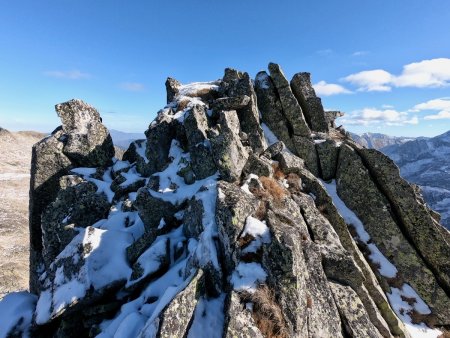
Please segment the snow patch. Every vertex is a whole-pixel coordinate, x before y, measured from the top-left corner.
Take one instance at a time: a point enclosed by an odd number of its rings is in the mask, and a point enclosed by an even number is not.
[[[262,267],[261,264],[253,262],[249,263],[240,262],[233,273],[231,277],[231,282],[233,285],[235,291],[246,291],[251,293],[255,292],[258,285],[265,282],[267,274]]]
[[[269,229],[265,223],[251,216],[247,217],[245,226],[243,231],[240,237],[242,238],[248,235],[252,236],[254,239],[243,251],[243,253],[256,252],[261,247],[263,243],[267,244],[271,242],[271,237]]]
[[[224,303],[226,295],[222,293],[219,297],[212,299],[208,299],[204,297],[200,298],[197,304],[194,315],[194,319],[188,334],[188,338],[221,338],[224,325]]]
[[[261,126],[263,130],[264,136],[269,146],[277,142],[279,142],[279,140],[275,135],[265,123],[261,123]]]
[[[12,329],[18,324],[17,328],[22,332],[24,332],[23,337],[27,337],[29,336],[28,332],[31,324],[32,318],[36,305],[37,297],[34,295],[24,291],[22,292],[15,292],[7,294],[4,298],[0,300],[0,338],[6,338],[11,329]]]

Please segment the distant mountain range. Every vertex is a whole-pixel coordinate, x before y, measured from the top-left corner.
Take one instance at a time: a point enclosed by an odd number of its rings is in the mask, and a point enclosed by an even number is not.
[[[367,133],[362,135],[351,134],[352,138],[358,143],[369,148],[373,148],[378,149],[390,157],[399,166],[401,174],[407,180],[420,186],[425,200],[432,208],[441,214],[443,225],[450,229],[450,131],[432,138],[421,137],[417,138],[393,137],[388,135]]]
[[[406,142],[414,140],[416,138],[406,137],[401,137],[391,136],[379,133],[365,133],[360,135],[352,133],[350,133],[351,137],[359,144],[368,148],[373,148],[378,150],[391,145],[397,145],[402,144]]]
[[[124,132],[112,129],[110,129],[110,134],[113,140],[114,145],[125,150],[127,150],[131,142],[132,142],[137,139],[145,139],[145,134],[143,133],[132,133]]]

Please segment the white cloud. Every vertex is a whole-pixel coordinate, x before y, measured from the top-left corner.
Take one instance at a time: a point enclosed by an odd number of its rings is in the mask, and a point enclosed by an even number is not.
[[[387,85],[392,81],[392,75],[384,70],[378,69],[379,70],[364,71],[347,76],[343,80],[359,87],[357,91],[390,91],[391,87]]]
[[[343,124],[352,125],[375,125],[398,126],[415,124],[419,124],[419,120],[417,116],[411,117],[408,114],[408,112],[402,112],[392,109],[362,108],[364,109],[353,111],[352,113],[340,120]]]
[[[450,119],[450,98],[440,98],[431,100],[416,105],[410,110],[414,112],[427,111],[438,111],[437,114],[428,115],[424,116],[424,119],[427,120]]]
[[[446,119],[450,119],[450,111],[440,111],[438,114],[430,115],[425,116],[424,119],[427,120],[431,120]]]
[[[82,79],[86,79],[91,77],[91,74],[83,72],[82,72],[78,70],[62,71],[55,70],[51,71],[45,71],[44,74],[46,76],[56,78],[64,79],[77,80]]]
[[[442,87],[450,85],[450,58],[435,58],[437,59],[424,60],[419,62],[408,64],[403,67],[402,73],[398,75],[394,75],[382,69],[364,71],[347,76],[342,80],[358,86],[358,91],[390,91],[392,87],[415,87],[419,88],[430,87]]]
[[[332,54],[333,52],[333,50],[331,49],[325,49],[321,50],[315,51],[317,52],[315,53],[321,56],[328,56]]]
[[[128,91],[139,92],[144,90],[145,88],[144,84],[135,82],[124,82],[119,85],[120,87],[121,88]]]
[[[430,100],[429,101],[415,105],[412,110],[413,111],[435,110],[449,110],[450,112],[450,98],[440,98],[436,99]]]
[[[425,60],[416,63],[412,63],[404,66],[402,74],[395,78],[394,84],[398,87],[441,87],[450,85],[450,58],[436,58],[438,59]]]
[[[354,51],[356,52],[352,53],[352,56],[359,57],[359,56],[363,56],[369,54],[369,52],[367,51]]]
[[[340,85],[336,84],[327,83],[326,81],[321,81],[313,85],[313,87],[315,91],[318,96],[328,96],[340,94],[347,94],[352,93],[352,92]]]

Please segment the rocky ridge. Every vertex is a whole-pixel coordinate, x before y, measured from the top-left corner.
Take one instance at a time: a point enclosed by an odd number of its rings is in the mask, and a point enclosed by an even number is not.
[[[380,152],[363,148],[351,140],[342,128],[336,130],[333,119],[341,112],[325,112],[311,85],[309,73],[297,73],[290,83],[278,65],[269,63],[268,72],[258,72],[254,81],[244,72],[226,68],[223,78],[217,81],[184,85],[171,78],[166,81],[167,103],[145,132],[146,139],[133,142],[121,160],[115,159],[112,141],[96,110],[80,100],[74,100],[55,106],[63,124],[33,148],[30,206],[31,253],[30,294],[13,294],[2,301],[0,308],[15,298],[18,309],[6,324],[12,337],[27,332],[36,337],[335,337],[437,337],[450,323],[450,233],[440,225],[438,215],[427,207],[414,187],[401,178],[395,164]]]

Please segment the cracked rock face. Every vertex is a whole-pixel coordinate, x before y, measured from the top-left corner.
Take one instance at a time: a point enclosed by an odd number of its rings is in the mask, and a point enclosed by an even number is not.
[[[33,337],[113,337],[125,334],[130,337],[356,337],[411,337],[412,330],[437,337],[441,328],[450,326],[449,269],[450,233],[437,222],[438,217],[425,206],[414,188],[401,178],[393,162],[377,151],[360,148],[335,127],[336,112],[325,112],[311,85],[309,73],[299,73],[289,82],[279,65],[270,64],[268,72],[259,72],[254,82],[247,73],[228,68],[221,80],[183,84],[172,78],[167,79],[167,104],[149,125],[145,139],[133,142],[121,161],[114,158],[109,134],[95,109],[77,99],[56,106],[63,126],[34,146],[30,191],[31,294],[23,294],[27,307],[13,321],[14,335],[28,334]]]

